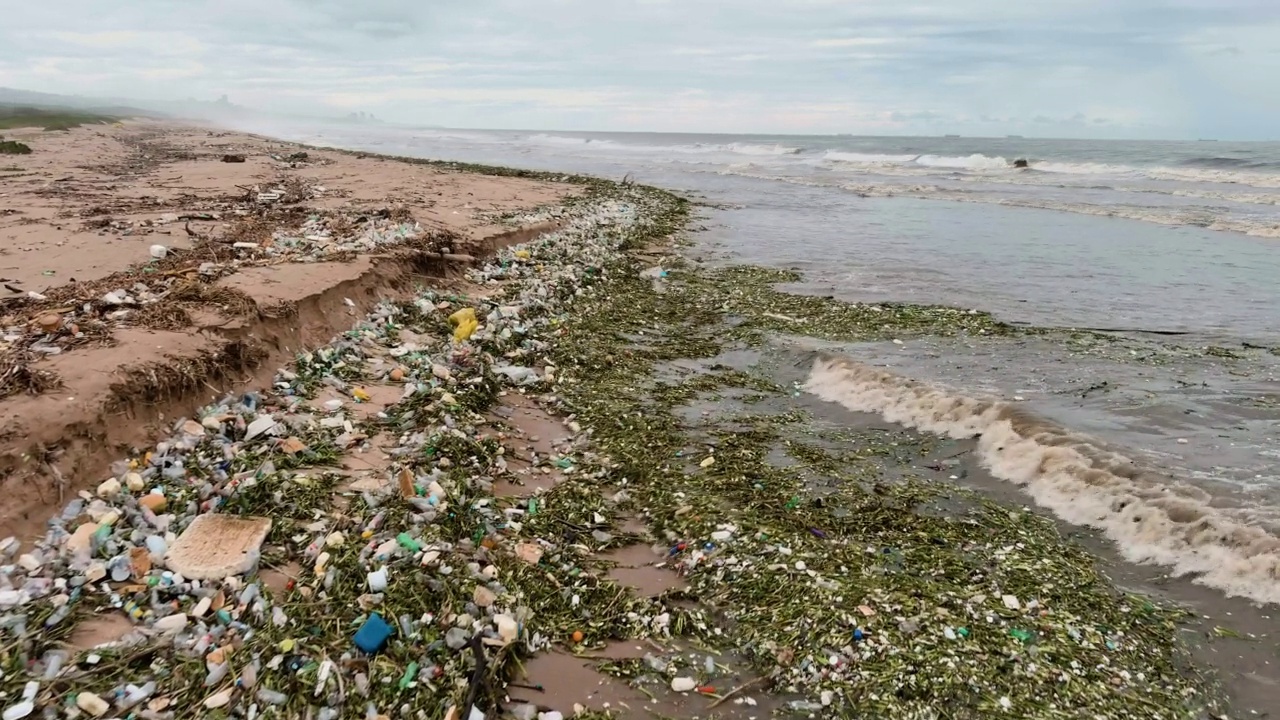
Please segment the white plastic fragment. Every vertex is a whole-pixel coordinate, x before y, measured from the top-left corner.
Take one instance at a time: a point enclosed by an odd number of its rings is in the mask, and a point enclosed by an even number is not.
[[[105,499],[113,498],[119,494],[122,488],[120,481],[114,478],[101,482],[97,488],[97,495]]]
[[[164,633],[177,633],[184,629],[188,622],[188,616],[184,613],[177,613],[157,620],[153,626],[156,631]]]
[[[228,688],[208,697],[203,703],[205,708],[212,709],[223,707],[230,703],[232,692],[232,688]]]
[[[269,415],[260,415],[247,425],[245,441],[249,441],[274,430],[278,424],[276,420]]]
[[[505,644],[509,644],[517,639],[518,635],[518,625],[515,619],[511,616],[507,614],[499,614],[494,618],[499,636]]]
[[[689,677],[677,677],[672,679],[671,684],[672,691],[680,693],[689,692],[697,687],[697,683],[696,679]]]
[[[29,716],[34,710],[34,703],[29,700],[24,700],[16,704],[5,709],[0,717],[0,720],[20,720]]]
[[[76,706],[83,711],[94,717],[99,717],[105,715],[109,710],[109,704],[97,695],[90,692],[79,692],[76,697]]]

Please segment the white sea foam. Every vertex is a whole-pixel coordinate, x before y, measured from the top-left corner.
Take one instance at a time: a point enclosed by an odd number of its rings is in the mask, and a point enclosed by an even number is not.
[[[1002,157],[991,157],[980,154],[973,154],[968,156],[958,157],[931,155],[923,155],[916,159],[915,163],[924,167],[961,169],[968,170],[1006,170],[1012,167],[1010,161]]]
[[[1083,175],[1131,176],[1139,173],[1138,169],[1129,166],[1100,163],[1078,163],[1043,161],[1037,161],[1029,163],[1029,168],[1041,172],[1058,174]]]
[[[959,171],[979,173],[979,180],[991,173],[999,173],[1001,182],[1021,184],[1042,184],[1055,182],[1045,175],[1085,176],[1103,181],[1144,179],[1166,182],[1197,183],[1265,188],[1280,188],[1280,175],[1260,171],[1183,167],[1146,167],[1094,162],[1069,162],[1050,160],[1031,160],[1027,169],[1035,172],[1025,172],[1023,168],[1015,168],[1009,158],[979,154],[964,156],[885,154],[850,152],[828,150],[818,160],[848,170],[861,170],[899,174],[927,175],[940,171]]]
[[[821,159],[829,161],[856,164],[901,164],[914,162],[919,156],[918,154],[885,154],[859,153],[835,151],[826,151]]]
[[[1235,185],[1263,188],[1280,188],[1280,175],[1259,171],[1185,167],[1141,167],[1100,163],[1078,163],[1038,161],[1030,163],[1030,168],[1040,172],[1058,174],[1085,175],[1114,178],[1142,178],[1159,181]]]
[[[1150,206],[1119,204],[1099,204],[1061,201],[1048,198],[1004,196],[979,189],[970,190],[944,187],[923,183],[852,183],[839,185],[844,190],[871,197],[910,197],[924,199],[993,204],[1040,209],[1103,217],[1113,217],[1171,226],[1191,226],[1268,238],[1280,237],[1280,219],[1242,217],[1225,214],[1220,209],[1196,206]]]
[[[1280,603],[1280,539],[1224,509],[1210,506],[1210,496],[1203,490],[1148,472],[1126,457],[1103,447],[1098,441],[1069,431],[1035,416],[1010,403],[975,398],[863,365],[844,357],[820,353],[805,386],[808,392],[853,411],[879,414],[887,421],[958,439],[977,437],[977,458],[995,477],[1021,486],[1039,504],[1071,523],[1101,529],[1128,561],[1167,566],[1175,576],[1193,575],[1195,582],[1259,602]]]
[[[716,144],[712,143],[698,143],[675,145],[655,145],[571,136],[539,134],[527,137],[528,141],[538,144],[576,147],[605,152],[641,153],[658,155],[663,154],[727,154],[757,156],[773,156],[794,155],[801,152],[801,148],[778,145],[743,143]]]
[[[980,154],[974,154],[967,156],[945,156],[929,154],[921,155],[852,153],[839,151],[828,151],[822,156],[822,160],[850,165],[876,166],[880,167],[897,165],[912,166],[920,168],[937,168],[978,171],[993,170],[1006,170],[1012,167],[1010,161],[1002,157],[991,157]]]
[[[1265,238],[1280,238],[1280,218],[1234,216],[1223,213],[1222,209],[1199,206],[1154,206],[1071,202],[1039,197],[1015,197],[999,194],[976,184],[972,189],[947,187],[925,182],[876,182],[835,184],[831,179],[818,179],[775,175],[749,163],[724,167],[708,172],[773,181],[808,187],[838,187],[846,191],[869,197],[903,197],[960,202],[992,204],[1048,210],[1103,217],[1112,217],[1170,226],[1192,226]],[[1260,204],[1273,204],[1260,197],[1252,202]],[[1248,203],[1245,199],[1223,198]],[[1207,194],[1192,197],[1215,197]]]

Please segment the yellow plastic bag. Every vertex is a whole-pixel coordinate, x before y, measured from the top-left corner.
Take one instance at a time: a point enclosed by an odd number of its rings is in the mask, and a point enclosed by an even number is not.
[[[478,327],[478,322],[474,308],[466,307],[452,314],[449,318],[450,323],[454,326],[453,337],[455,342],[461,342],[469,339]]]

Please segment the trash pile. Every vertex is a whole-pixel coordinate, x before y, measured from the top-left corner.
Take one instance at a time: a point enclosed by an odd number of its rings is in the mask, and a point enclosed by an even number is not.
[[[584,557],[612,542],[607,503],[591,486],[607,468],[579,442],[557,458],[537,458],[526,474],[553,467],[574,479],[575,488],[521,499],[493,496],[494,479],[516,475],[505,459],[504,436],[483,413],[505,393],[550,389],[557,371],[545,362],[550,341],[571,303],[598,282],[626,240],[645,230],[644,193],[581,205],[561,231],[508,251],[471,277],[496,291],[491,301],[426,293],[407,303],[381,305],[355,329],[279,372],[270,390],[225,399],[174,425],[172,435],[147,451],[120,461],[94,491],[81,493],[50,520],[46,537],[27,549],[11,538],[0,544],[0,702],[5,720],[33,717],[134,717],[155,719],[226,714],[242,717],[363,717],[494,718],[515,660],[556,643],[626,628],[633,637],[666,631],[674,614],[655,601],[634,598],[584,567]],[[102,620],[130,623],[108,641],[86,645],[80,634]],[[369,415],[374,390],[391,387],[398,400]],[[512,710],[519,717],[559,718],[528,704]],[[350,471],[351,459],[376,466],[367,474]]]
[[[241,242],[234,245],[237,249],[256,250],[273,259],[286,258],[294,262],[317,262],[342,254],[354,252],[371,253],[401,245],[423,235],[423,228],[417,222],[392,219],[387,212],[382,216],[357,215],[343,216],[312,215],[295,231],[277,230],[268,243]]]

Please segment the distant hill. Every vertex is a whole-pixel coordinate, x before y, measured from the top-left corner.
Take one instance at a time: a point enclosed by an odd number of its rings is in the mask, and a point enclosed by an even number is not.
[[[201,101],[193,98],[173,101],[154,101],[115,97],[90,97],[74,95],[64,95],[4,87],[0,87],[0,104],[15,105],[52,110],[75,110],[116,117],[189,118],[215,120],[240,116],[254,113],[249,109],[230,103],[225,96],[216,101]]]
[[[88,98],[31,91],[0,87],[0,106],[15,106],[54,111],[78,110],[116,118],[129,117],[160,117],[164,115],[155,110],[141,108],[119,99],[99,98]]]
[[[131,112],[127,109],[118,109],[110,112],[82,110],[70,108],[41,107],[0,102],[0,129],[38,127],[48,130],[66,130],[83,125],[109,123],[123,118],[137,116],[139,112]]]
[[[288,121],[366,124],[384,124],[383,120],[375,117],[372,113],[360,111],[342,115],[322,113],[312,114],[259,110],[232,103],[226,95],[211,101],[192,98],[177,100],[143,100],[135,98],[109,97],[90,97],[75,95],[64,95],[4,87],[0,87],[0,106],[8,105],[53,111],[77,111],[116,118],[141,117],[203,121],[230,127],[243,127],[275,121]]]

